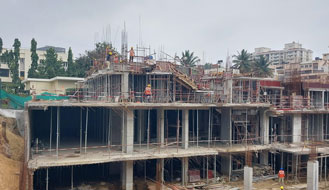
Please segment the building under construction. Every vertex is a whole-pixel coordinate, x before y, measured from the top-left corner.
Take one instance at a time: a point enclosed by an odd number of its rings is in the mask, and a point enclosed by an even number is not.
[[[218,183],[222,179],[228,181],[240,178],[244,165],[265,167],[269,168],[268,176],[274,176],[281,167],[285,169],[287,180],[306,181],[306,164],[309,159],[317,159],[319,163],[319,180],[327,180],[327,156],[329,152],[328,140],[329,112],[329,84],[294,81],[283,83],[277,80],[236,75],[229,69],[219,75],[196,77],[173,62],[150,60],[150,56],[140,56],[133,62],[123,61],[104,65],[101,69],[97,69],[79,85],[76,92],[69,101],[30,101],[25,106],[25,162],[22,172],[21,188],[29,190],[36,189],[74,189],[82,184],[91,184],[101,183],[111,189],[144,189],[137,181],[152,181],[158,189],[178,189],[182,187],[205,186]],[[147,84],[151,84],[152,96],[145,96],[144,91]]]

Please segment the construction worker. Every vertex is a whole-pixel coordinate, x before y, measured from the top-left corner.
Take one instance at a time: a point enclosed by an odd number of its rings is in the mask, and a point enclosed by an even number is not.
[[[279,173],[278,171],[279,184],[280,182],[282,186],[284,183],[285,173],[283,169],[284,168],[280,168]]]
[[[111,57],[113,54],[112,50],[111,49],[108,53],[107,57],[107,61],[111,61]]]
[[[145,89],[144,93],[147,101],[149,102],[152,95],[151,88],[151,86],[152,85],[148,84]]]
[[[135,54],[133,47],[132,46],[129,52],[129,62],[133,62],[133,61]]]
[[[282,190],[284,190],[284,187],[282,186],[279,188]]]

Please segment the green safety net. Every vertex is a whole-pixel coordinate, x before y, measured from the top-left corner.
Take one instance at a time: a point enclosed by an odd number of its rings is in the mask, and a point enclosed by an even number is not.
[[[23,97],[7,93],[7,92],[1,89],[0,98],[1,100],[6,99],[10,100],[9,101],[9,107],[15,109],[23,109],[24,107],[25,102],[31,101],[32,100],[32,96],[29,96]],[[36,99],[45,100],[64,100],[70,98],[67,96],[58,96],[55,94],[45,92],[39,95],[36,95]]]

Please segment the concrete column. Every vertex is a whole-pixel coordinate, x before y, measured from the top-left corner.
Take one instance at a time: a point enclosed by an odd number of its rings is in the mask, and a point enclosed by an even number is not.
[[[321,103],[323,110],[325,107],[325,103],[324,105],[325,100],[324,102],[325,98],[325,91],[322,91],[322,99]]]
[[[284,132],[284,131],[286,127],[286,122],[287,116],[283,116],[285,117],[281,117],[280,122],[281,120],[280,124],[280,128],[279,139],[281,142],[284,142],[285,138],[283,135],[285,135]]]
[[[245,166],[244,169],[244,190],[251,190],[254,188],[252,188],[253,172],[253,168],[251,167]]]
[[[188,157],[184,157],[180,160],[182,160],[182,168],[181,166],[182,172],[182,184],[183,186],[187,185],[188,179],[188,171],[189,159]]]
[[[260,164],[267,165],[268,165],[268,151],[262,151],[260,154]]]
[[[129,111],[124,111],[123,118],[124,116],[123,129],[124,127],[123,134],[123,143],[122,141],[123,148],[123,152],[127,153],[131,153],[133,152],[134,138],[134,111],[132,110],[127,110]]]
[[[187,149],[188,148],[189,140],[189,110],[182,110],[182,147],[183,149]]]
[[[164,178],[164,159],[157,159],[156,172],[157,188],[155,189],[160,190],[163,188]]]
[[[137,139],[138,143],[142,142],[145,138],[145,128],[146,124],[145,119],[145,110],[138,110],[138,120],[137,124],[138,126]]]
[[[323,114],[318,114],[314,115],[314,126],[313,126],[315,130],[315,134],[312,135],[315,135],[314,139],[319,141],[323,141],[324,137],[324,133],[323,130],[324,132],[323,128],[324,130],[323,122]]]
[[[298,168],[298,164],[297,155],[293,154],[292,155],[292,174],[293,174],[295,179],[297,179],[297,174],[298,176],[297,172]]]
[[[220,138],[223,142],[223,143],[231,145],[232,143],[232,123],[231,118],[232,112],[231,108],[222,108],[221,117],[221,134]]]
[[[157,138],[158,142],[162,148],[163,144],[164,146],[164,110],[162,109],[158,109],[157,112]]]
[[[319,173],[318,171],[319,165],[318,161],[308,161],[307,164],[307,190],[318,190],[319,186],[318,187],[319,177]]]
[[[301,114],[293,114],[292,119],[292,143],[300,143],[301,141],[301,132],[302,118]]]
[[[231,173],[232,167],[231,169],[232,165],[232,159],[231,154],[227,154],[229,155],[225,155],[221,156],[221,172],[223,175],[227,175],[229,178],[229,182],[230,180]]]
[[[122,170],[121,174],[122,188],[124,190],[133,190],[133,161],[126,161],[122,162]]]
[[[267,110],[262,109],[259,114],[260,114],[260,124],[261,140],[262,144],[267,145],[269,144],[269,116],[266,114]]]
[[[129,95],[129,86],[128,88],[129,82],[129,74],[128,72],[124,72],[121,76],[121,91],[122,95],[121,93],[123,99],[128,99]]]

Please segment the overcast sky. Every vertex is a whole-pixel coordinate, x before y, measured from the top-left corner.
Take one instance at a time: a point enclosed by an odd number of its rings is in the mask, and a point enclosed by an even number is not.
[[[149,46],[157,51],[163,46],[166,53],[173,55],[176,53],[180,56],[182,51],[188,49],[195,52],[200,58],[205,57],[206,62],[215,62],[220,59],[225,60],[227,53],[234,54],[244,48],[251,52],[257,47],[269,47],[273,49],[282,49],[285,43],[294,41],[302,43],[304,47],[314,50],[314,56],[322,56],[322,53],[328,52],[329,40],[329,0],[212,0],[163,0],[159,1],[153,0],[48,0],[0,0],[0,36],[3,40],[5,48],[11,46],[15,38],[20,38],[23,47],[30,48],[30,39],[35,38],[39,46],[50,45],[68,48],[72,47],[75,57],[87,50],[92,49],[96,40],[108,39],[119,49],[121,41],[120,34],[125,21],[128,33],[128,46],[135,46],[141,40],[142,44]],[[103,32],[109,26],[108,32]]]

